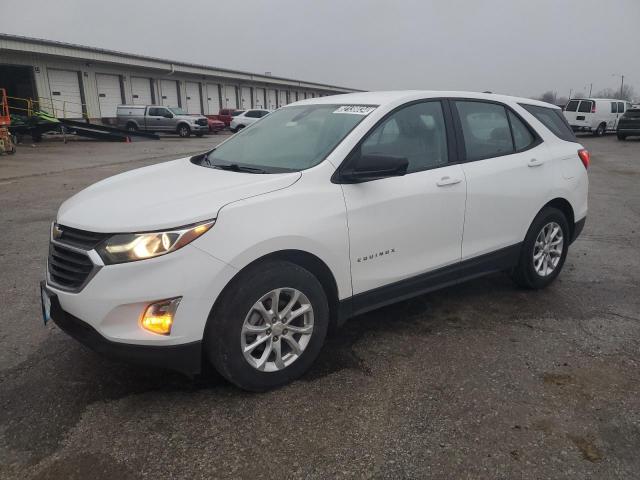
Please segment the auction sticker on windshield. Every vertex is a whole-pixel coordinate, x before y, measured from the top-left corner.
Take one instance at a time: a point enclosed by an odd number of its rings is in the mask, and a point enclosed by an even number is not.
[[[352,105],[342,105],[332,113],[352,114],[361,115],[367,115],[377,108],[374,106]]]

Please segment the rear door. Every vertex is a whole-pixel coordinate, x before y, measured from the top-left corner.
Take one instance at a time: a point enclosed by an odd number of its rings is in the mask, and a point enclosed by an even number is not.
[[[462,166],[450,162],[455,159],[455,146],[452,141],[452,124],[443,103],[437,99],[405,105],[392,113],[369,132],[352,155],[388,155],[406,157],[410,164],[405,176],[386,178],[363,183],[342,185],[347,209],[350,243],[353,291],[355,295],[429,272],[460,261],[466,194],[466,187]]]
[[[549,156],[546,146],[532,128],[514,111],[502,103],[473,99],[455,99],[453,109],[462,137],[461,147],[466,159],[463,168],[467,184],[467,203],[462,246],[462,260],[468,259],[518,244],[523,241],[531,221],[548,196],[553,180],[553,165],[548,162]]]
[[[97,87],[100,112],[102,118],[112,118],[116,116],[117,106],[123,104],[122,91],[120,77],[119,75],[105,74],[96,74],[96,83]]]

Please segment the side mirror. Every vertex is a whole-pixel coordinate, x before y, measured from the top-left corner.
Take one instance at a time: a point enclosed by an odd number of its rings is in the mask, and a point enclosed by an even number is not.
[[[361,183],[385,178],[405,175],[408,168],[408,160],[406,157],[378,154],[369,154],[356,157],[353,162],[349,162],[348,166],[340,172],[339,183]]]

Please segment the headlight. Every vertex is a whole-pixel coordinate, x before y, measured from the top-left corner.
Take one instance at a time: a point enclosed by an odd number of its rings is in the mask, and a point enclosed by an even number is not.
[[[202,223],[172,230],[145,233],[117,234],[111,237],[95,249],[106,264],[112,264],[128,262],[152,258],[172,252],[188,244],[206,232],[215,224],[215,219]]]

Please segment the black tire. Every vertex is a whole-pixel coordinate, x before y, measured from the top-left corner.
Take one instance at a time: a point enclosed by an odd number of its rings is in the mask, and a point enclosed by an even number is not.
[[[245,125],[239,125],[237,129],[237,131],[241,131],[240,130],[245,128]]]
[[[236,129],[229,127],[230,131],[235,134],[236,132],[237,134],[238,129]]]
[[[191,133],[191,130],[189,126],[185,124],[182,124],[178,125],[177,130],[178,135],[182,138],[186,138],[190,137]]]
[[[599,137],[605,135],[606,131],[606,125],[603,121],[603,123],[601,123],[593,133],[593,135]]]
[[[545,207],[534,219],[528,231],[522,246],[519,262],[517,266],[512,272],[512,278],[518,285],[524,288],[535,289],[542,289],[552,283],[561,271],[565,261],[570,241],[570,230],[569,225],[565,216],[560,210],[552,207]],[[558,263],[552,272],[546,276],[540,275],[536,270],[534,264],[534,250],[536,239],[546,225],[554,221],[562,229],[563,243],[562,251]]]
[[[136,124],[132,122],[129,122],[126,126],[126,130],[132,132],[134,132],[138,130],[138,128]]]
[[[261,392],[287,384],[304,374],[318,356],[326,337],[329,321],[329,309],[326,295],[318,279],[307,270],[295,264],[284,261],[268,261],[248,268],[237,276],[225,289],[218,300],[209,317],[204,337],[204,350],[209,359],[218,372],[229,381],[244,390]],[[254,305],[262,296],[275,289],[285,287],[297,289],[307,297],[313,309],[313,331],[307,345],[298,358],[289,365],[280,370],[268,372],[258,370],[245,359],[241,346],[242,327],[245,319]]]
[[[618,140],[619,140],[623,141],[626,140],[626,135],[618,132],[617,135]]]

